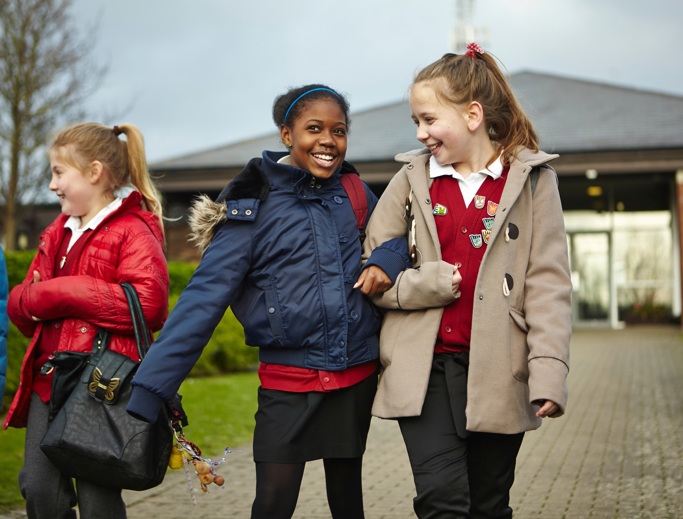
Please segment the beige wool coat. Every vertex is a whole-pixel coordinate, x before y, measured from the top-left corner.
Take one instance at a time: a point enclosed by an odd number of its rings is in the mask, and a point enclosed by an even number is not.
[[[531,402],[550,400],[560,405],[556,417],[564,413],[567,402],[567,381],[571,327],[571,286],[566,236],[556,174],[548,164],[556,155],[522,149],[511,165],[476,283],[471,338],[466,411],[468,431],[512,434],[539,428],[541,421],[535,414],[539,406]],[[380,340],[381,376],[372,414],[382,418],[417,416],[421,413],[430,374],[434,347],[444,307],[454,300],[451,286],[454,266],[442,260],[430,197],[429,152],[425,149],[397,155],[395,160],[405,163],[386,188],[369,222],[364,246],[367,253],[390,238],[409,236],[409,246],[415,245],[414,267],[401,273],[393,287],[374,301],[386,310]],[[529,174],[533,166],[542,166],[533,196]],[[407,204],[414,219],[414,227],[407,219]]]

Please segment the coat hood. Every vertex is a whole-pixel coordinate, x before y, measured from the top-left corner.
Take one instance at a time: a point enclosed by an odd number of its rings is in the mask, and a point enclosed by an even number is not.
[[[290,165],[286,162],[279,165],[279,161],[288,153],[275,153],[265,151],[262,158],[252,158],[242,171],[224,188],[215,201],[205,195],[201,195],[195,198],[190,208],[188,219],[191,231],[188,238],[203,254],[219,228],[229,218],[227,213],[229,202],[240,200],[250,200],[255,201],[251,207],[251,218],[235,217],[241,220],[253,220],[258,205],[266,199],[271,189],[285,186],[285,184],[292,185],[311,178],[310,173]],[[285,167],[291,169],[289,177],[273,176],[273,183],[264,169],[269,170],[278,167]],[[339,171],[340,174],[358,173],[353,165],[344,161]]]
[[[246,166],[222,191],[215,201],[206,195],[201,195],[195,198],[190,208],[188,220],[190,227],[189,241],[197,247],[202,254],[211,242],[218,228],[226,221],[227,209],[226,201],[248,198],[264,201],[270,189],[270,181],[260,167],[261,163],[261,158],[253,158]]]

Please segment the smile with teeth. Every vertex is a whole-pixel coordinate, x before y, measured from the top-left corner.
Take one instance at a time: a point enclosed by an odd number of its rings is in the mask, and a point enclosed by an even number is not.
[[[441,145],[438,143],[436,144],[429,145],[427,146],[430,151],[433,151],[439,147]]]
[[[327,162],[331,162],[336,158],[332,155],[328,154],[323,154],[317,153],[319,154],[313,154],[313,157],[321,161]]]

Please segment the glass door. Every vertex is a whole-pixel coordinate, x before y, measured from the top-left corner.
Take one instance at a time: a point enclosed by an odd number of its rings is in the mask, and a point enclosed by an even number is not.
[[[572,271],[574,321],[578,324],[608,324],[610,317],[610,245],[608,232],[577,232],[568,235],[571,273]]]

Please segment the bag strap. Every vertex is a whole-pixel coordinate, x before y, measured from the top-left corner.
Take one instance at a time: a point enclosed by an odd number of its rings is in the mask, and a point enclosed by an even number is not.
[[[368,206],[367,195],[364,185],[358,173],[354,171],[350,171],[341,175],[341,183],[345,190],[352,206],[356,218],[361,240],[363,243],[365,236],[365,230],[369,210]]]
[[[533,168],[529,174],[530,180],[532,197],[535,192],[538,181],[538,180],[540,173],[540,167],[537,166]]]
[[[141,304],[137,293],[132,285],[124,282],[121,285],[127,298],[131,315],[136,342],[140,359],[142,360],[151,346],[152,340],[152,336],[147,326]]]

